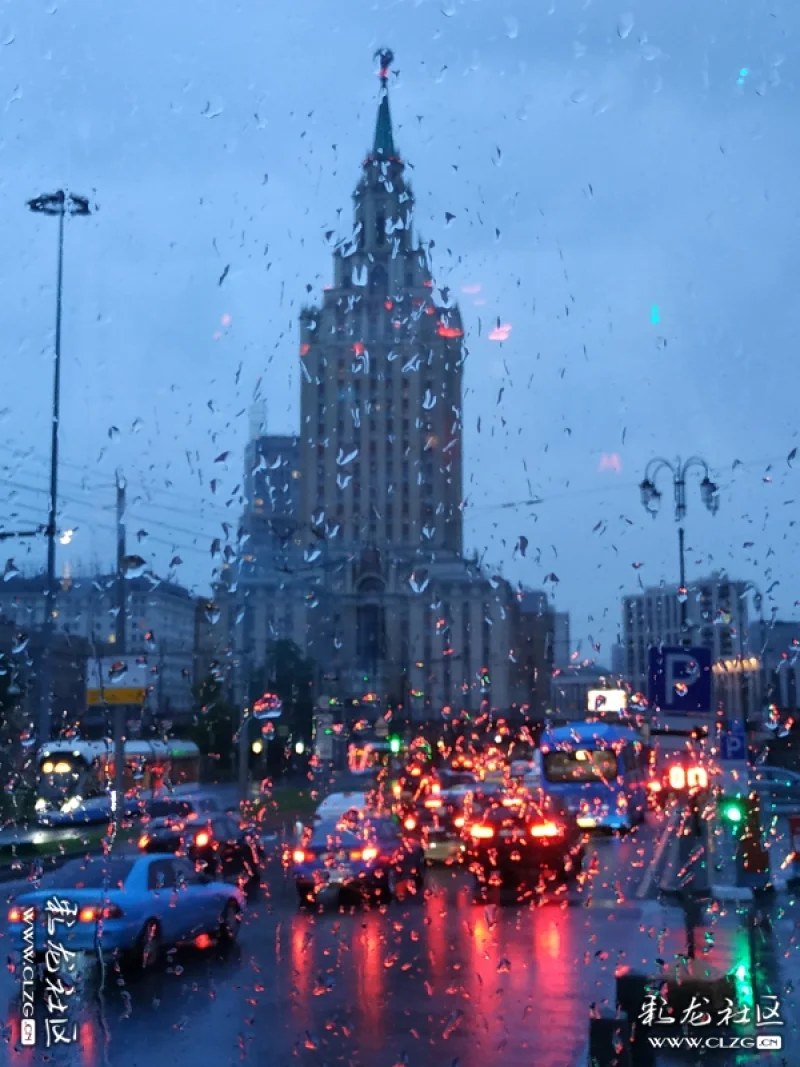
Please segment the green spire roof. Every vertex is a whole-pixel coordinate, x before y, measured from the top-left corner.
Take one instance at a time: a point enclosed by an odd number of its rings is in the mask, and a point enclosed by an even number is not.
[[[381,49],[374,55],[380,62],[379,76],[381,81],[380,100],[376,123],[372,153],[373,157],[392,158],[397,158],[393,137],[392,126],[388,95],[388,81],[389,67],[394,58],[393,53],[388,49]]]
[[[376,123],[373,148],[373,154],[384,158],[396,156],[392,128],[387,86],[384,84],[381,89],[381,96]]]

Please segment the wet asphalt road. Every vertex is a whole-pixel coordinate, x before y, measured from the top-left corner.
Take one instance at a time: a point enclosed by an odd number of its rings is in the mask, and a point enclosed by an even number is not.
[[[381,908],[356,904],[318,914],[298,912],[292,885],[284,881],[278,862],[271,863],[264,894],[248,911],[237,947],[226,956],[215,949],[180,952],[162,972],[97,994],[90,980],[76,1007],[80,1045],[51,1052],[20,1049],[16,979],[8,973],[0,976],[0,1004],[6,1026],[0,1060],[25,1067],[48,1063],[129,1067],[250,1063],[275,1067],[324,1067],[339,1063],[355,1067],[487,1067],[574,1067],[585,1064],[589,1008],[613,1001],[615,972],[622,967],[658,973],[657,959],[672,961],[686,948],[680,913],[654,900],[654,881],[647,898],[640,898],[659,829],[646,825],[627,838],[597,838],[588,850],[586,883],[529,908],[509,903],[474,905],[464,873],[448,869],[430,870],[425,899]],[[704,964],[728,967],[743,943],[733,915],[721,916],[704,946]],[[784,951],[795,931],[794,918],[780,918]],[[786,1062],[800,1061],[796,1048]],[[762,1062],[749,1052],[747,1063]]]

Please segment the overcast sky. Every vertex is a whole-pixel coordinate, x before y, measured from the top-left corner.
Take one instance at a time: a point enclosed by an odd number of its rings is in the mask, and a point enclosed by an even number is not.
[[[298,308],[331,280],[326,231],[349,232],[352,194],[374,122],[378,86],[372,52],[388,44],[397,55],[391,87],[396,143],[411,165],[418,233],[434,243],[435,280],[459,293],[467,334],[465,445],[468,543],[493,569],[535,588],[555,573],[555,603],[573,613],[573,645],[605,659],[618,628],[621,592],[676,578],[676,541],[668,491],[657,522],[645,516],[636,487],[651,456],[701,453],[723,486],[720,514],[708,517],[692,484],[688,522],[689,576],[720,566],[767,589],[781,616],[796,614],[798,462],[787,460],[798,441],[798,36],[800,8],[784,0],[540,0],[295,0],[293,4],[191,0],[0,0],[0,410],[0,458],[4,479],[0,518],[14,528],[45,519],[57,224],[26,212],[25,199],[65,184],[98,203],[97,213],[68,225],[63,338],[62,525],[79,528],[59,565],[112,561],[113,471],[125,470],[134,500],[129,532],[147,531],[137,548],[162,574],[177,553],[177,577],[203,591],[211,578],[211,542],[238,518],[241,457],[253,395],[266,397],[273,432],[298,430]],[[23,569],[44,558],[40,550],[6,543],[6,553]],[[505,342],[488,339],[498,320],[512,327]],[[532,497],[543,499],[535,509],[498,507]],[[525,559],[513,552],[520,534],[530,542]]]

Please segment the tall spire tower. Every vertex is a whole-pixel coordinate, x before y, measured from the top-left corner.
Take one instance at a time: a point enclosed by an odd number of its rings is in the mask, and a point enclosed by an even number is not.
[[[325,290],[322,305],[301,312],[301,465],[304,472],[303,509],[306,522],[321,518],[349,551],[368,544],[401,556],[462,551],[461,386],[463,356],[461,322],[457,308],[437,305],[426,253],[413,238],[413,195],[405,179],[405,166],[395,143],[389,100],[391,50],[376,52],[380,90],[374,134],[354,195],[354,229],[351,237],[339,243],[334,254],[334,285]]]

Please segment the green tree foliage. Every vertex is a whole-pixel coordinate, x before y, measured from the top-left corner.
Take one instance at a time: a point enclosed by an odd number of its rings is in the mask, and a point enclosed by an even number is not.
[[[210,675],[193,688],[195,719],[189,736],[198,746],[202,754],[219,760],[220,766],[226,768],[233,765],[234,745],[233,737],[238,725],[238,714],[234,706],[225,699],[222,683]]]
[[[283,705],[283,714],[281,722],[288,726],[291,734],[296,738],[310,740],[313,714],[313,687],[314,665],[312,660],[305,656],[297,644],[289,639],[280,639],[271,643],[268,648],[265,668],[255,673],[251,679],[250,696],[251,705],[267,691],[278,695]]]

